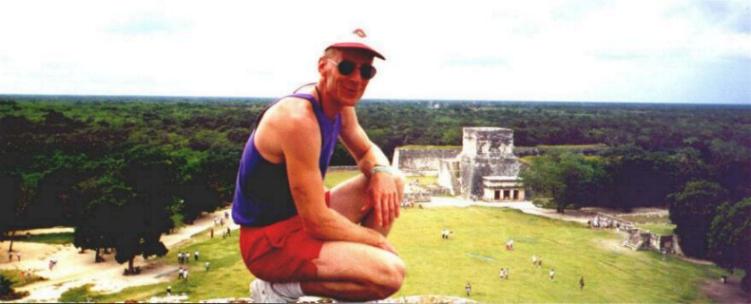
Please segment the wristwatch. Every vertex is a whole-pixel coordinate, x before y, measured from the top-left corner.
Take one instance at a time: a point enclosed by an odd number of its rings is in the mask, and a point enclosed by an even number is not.
[[[393,176],[400,175],[401,173],[399,170],[391,166],[385,165],[375,165],[371,170],[371,175],[373,175],[376,173],[386,173]]]

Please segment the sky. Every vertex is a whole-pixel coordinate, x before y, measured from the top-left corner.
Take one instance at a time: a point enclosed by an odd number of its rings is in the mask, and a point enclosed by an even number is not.
[[[0,3],[0,94],[132,95],[270,97],[286,95],[300,85],[318,80],[317,60],[330,41],[361,27],[373,44],[388,60],[374,62],[379,72],[370,82],[364,98],[411,99],[580,101],[727,103],[751,104],[751,0],[708,1],[634,0],[593,1],[353,1],[156,1],[65,1],[5,0]]]

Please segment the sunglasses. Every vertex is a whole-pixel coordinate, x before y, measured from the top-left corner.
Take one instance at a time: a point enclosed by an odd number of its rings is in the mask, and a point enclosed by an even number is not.
[[[340,74],[345,76],[349,75],[354,71],[356,67],[356,63],[348,60],[344,60],[337,62],[332,59],[328,59],[333,62],[337,64],[337,68]],[[376,74],[376,68],[369,64],[362,64],[359,68],[360,75],[362,79],[367,80],[373,78]]]

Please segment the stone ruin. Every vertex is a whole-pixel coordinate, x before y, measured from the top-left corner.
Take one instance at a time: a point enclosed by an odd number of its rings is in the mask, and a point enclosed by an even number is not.
[[[525,199],[523,186],[518,177],[521,165],[518,159],[514,154],[513,133],[511,129],[492,127],[464,127],[463,132],[463,147],[427,147],[423,149],[415,148],[397,148],[394,153],[393,164],[408,175],[437,176],[437,183],[447,195],[460,195],[469,199],[491,201],[520,201]]]
[[[674,235],[659,235],[636,228],[628,231],[629,235],[627,239],[624,241],[623,245],[634,250],[654,250],[664,254],[682,254],[678,246]]]
[[[409,176],[438,176],[440,166],[442,160],[451,159],[455,158],[462,150],[460,146],[430,146],[426,147],[416,146],[409,146],[405,147],[397,147],[394,152],[392,161],[392,165],[396,167]]]
[[[520,168],[520,163],[518,159],[513,153],[513,133],[511,129],[491,127],[464,127],[462,151],[455,159],[444,160],[439,173],[439,183],[443,186],[449,188],[452,192],[474,200],[524,200],[523,189],[518,179]]]
[[[633,250],[654,250],[664,254],[682,254],[678,246],[676,238],[672,235],[658,235],[654,233],[637,228],[632,222],[624,220],[618,217],[609,215],[602,213],[597,213],[588,223],[589,227],[594,228],[608,228],[626,232],[628,236],[622,245]]]

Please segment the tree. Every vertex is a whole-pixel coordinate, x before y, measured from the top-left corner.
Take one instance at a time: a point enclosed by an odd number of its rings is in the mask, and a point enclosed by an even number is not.
[[[174,200],[176,192],[175,186],[179,180],[176,165],[168,155],[158,148],[136,147],[130,151],[126,157],[128,161],[122,171],[123,180],[133,189],[134,196],[121,207],[119,215],[114,224],[118,229],[114,232],[116,236],[115,247],[117,251],[115,258],[118,263],[128,262],[128,273],[134,274],[138,272],[133,265],[133,259],[139,254],[146,258],[153,255],[162,256],[167,253],[166,247],[160,240],[161,234],[169,231],[174,225],[170,217],[170,205]]]
[[[0,299],[5,299],[5,298],[13,293],[13,289],[12,287],[13,281],[9,279],[2,275],[0,275]]]
[[[680,239],[681,248],[687,255],[700,258],[706,258],[707,241],[706,243],[707,235],[717,207],[726,201],[728,195],[726,190],[717,183],[704,180],[687,182],[682,191],[668,195],[670,220],[676,225],[675,232]]]
[[[676,158],[665,152],[651,152],[632,145],[626,145],[611,149],[604,154],[607,159],[607,171],[610,175],[612,183],[608,186],[612,207],[617,207],[626,210],[642,206],[664,206],[667,195],[676,191],[677,186],[674,181],[680,179],[675,175],[680,175],[679,162]]]
[[[68,164],[44,175],[37,184],[37,193],[35,198],[27,208],[27,220],[29,224],[36,227],[68,225],[72,225],[75,212],[72,199],[73,195],[74,185],[79,182],[82,177],[81,171],[72,164]]]
[[[751,149],[734,141],[723,141],[718,139],[714,139],[709,146],[711,170],[714,176],[713,180],[715,180],[729,191],[730,198],[734,201],[751,195]]]
[[[195,175],[192,179],[184,184],[182,186],[179,193],[183,197],[181,213],[183,214],[183,221],[187,223],[192,223],[202,212],[215,210],[221,203],[219,194],[213,189],[211,189],[206,175]]]
[[[572,205],[579,207],[591,203],[596,199],[595,195],[606,177],[606,173],[599,162],[587,159],[582,155],[565,152],[554,152],[534,159],[530,167],[522,171],[520,175],[526,186],[531,188],[536,194],[549,197],[555,205],[557,212],[562,213],[567,206]]]
[[[751,292],[751,197],[747,198],[734,204],[728,203],[723,204],[717,208],[717,213],[712,221],[709,232],[707,236],[709,257],[720,266],[731,270],[736,267],[741,268],[745,270],[745,275],[741,283],[742,288],[747,291]]]
[[[99,255],[102,248],[114,248],[118,236],[117,232],[120,228],[114,225],[115,221],[123,215],[119,213],[119,208],[112,202],[105,202],[88,207],[90,210],[79,220],[75,228],[74,237],[74,245],[82,250],[87,249],[94,249],[94,260],[96,264],[105,260]]]
[[[21,186],[21,179],[16,175],[3,172],[0,172],[0,237],[4,240],[7,234],[11,233],[16,229],[17,211],[17,205],[20,198]],[[7,238],[10,238],[10,243],[8,251],[11,252],[13,245],[13,240],[11,236],[7,236]]]
[[[117,231],[123,228],[114,224],[123,216],[119,211],[120,207],[133,200],[135,196],[133,190],[119,175],[121,163],[115,156],[98,161],[89,168],[90,176],[82,180],[74,186],[72,201],[76,203],[75,210],[75,219],[74,246],[80,248],[82,252],[86,249],[95,250],[94,262],[104,261],[99,254],[102,248],[113,248],[117,237]]]
[[[10,301],[18,299],[26,296],[30,293],[27,291],[19,292],[15,292],[13,286],[14,282],[10,279],[0,274],[0,300],[5,301]]]

